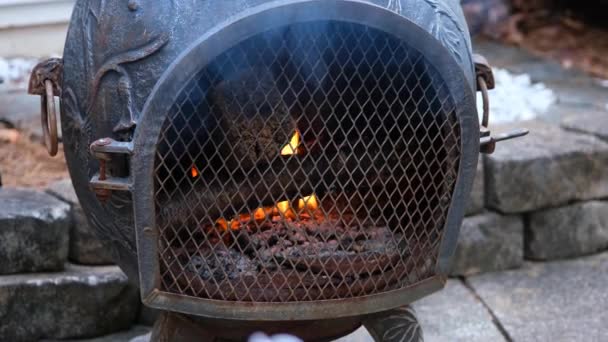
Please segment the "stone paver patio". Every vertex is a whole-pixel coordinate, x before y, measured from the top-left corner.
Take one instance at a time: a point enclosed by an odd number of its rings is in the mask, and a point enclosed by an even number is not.
[[[414,304],[425,335],[425,341],[431,342],[448,341],[553,341],[584,341],[593,342],[608,341],[608,292],[606,288],[608,284],[608,252],[597,255],[573,260],[543,263],[527,263],[523,268],[511,271],[486,274],[464,279],[471,289],[465,287],[461,281],[456,279],[450,280],[445,290]],[[365,330],[361,330],[338,342],[374,342]],[[497,318],[494,322],[492,315]]]
[[[527,262],[522,269],[503,272],[498,272],[460,279],[450,279],[445,289],[414,304],[427,342],[490,342],[513,341],[517,342],[538,341],[565,342],[576,341],[597,342],[608,341],[608,290],[608,251],[601,254],[572,260],[538,263]],[[334,342],[373,342],[371,337],[363,327],[354,333]],[[108,341],[127,342],[136,334],[130,333],[122,333],[99,339],[82,341]],[[146,333],[142,327],[136,327],[138,333]]]

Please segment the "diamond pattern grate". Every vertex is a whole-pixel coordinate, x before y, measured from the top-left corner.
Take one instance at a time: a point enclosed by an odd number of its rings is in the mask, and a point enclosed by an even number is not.
[[[456,179],[460,153],[460,131],[454,103],[441,77],[419,52],[390,35],[365,26],[333,21],[292,25],[260,34],[226,51],[191,79],[177,96],[161,131],[155,163],[155,194],[161,290],[177,294],[217,300],[261,302],[312,301],[362,296],[406,287],[433,275],[442,233]]]

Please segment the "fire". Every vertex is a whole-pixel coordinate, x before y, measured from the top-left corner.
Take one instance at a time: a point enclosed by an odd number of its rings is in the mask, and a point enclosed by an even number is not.
[[[235,219],[232,219],[229,224],[230,228],[233,230],[238,230],[240,228],[240,224],[239,220]]]
[[[217,220],[216,221],[216,228],[220,229],[222,231],[227,231],[229,227],[232,230],[238,230],[240,227],[240,222],[238,218],[236,219],[232,219],[228,222],[225,218],[221,218]]]
[[[265,219],[267,215],[267,210],[263,208],[257,208],[254,212],[254,219],[257,221],[261,221]]]
[[[295,130],[295,132],[291,138],[289,143],[283,147],[281,151],[281,155],[285,156],[286,155],[291,155],[298,154],[298,152],[299,146],[301,141],[299,132]]]
[[[223,217],[216,220],[215,224],[216,228],[222,231],[234,230],[238,230],[241,228],[241,224],[245,224],[253,220],[254,221],[259,222],[268,218],[273,219],[280,219],[280,217],[284,217],[286,219],[297,219],[299,214],[296,214],[292,206],[290,201],[280,201],[273,207],[260,207],[254,210],[252,214],[240,214],[229,220]],[[310,215],[319,208],[318,198],[314,193],[312,195],[303,197],[297,201],[297,206],[298,212],[306,211]]]
[[[226,219],[223,218],[219,218],[221,219],[216,220],[216,227],[222,230],[223,231],[227,231],[228,229],[228,223]]]
[[[296,208],[292,207],[292,202],[288,200],[278,202],[272,207],[260,207],[256,209],[250,214],[240,214],[228,219],[223,217],[218,219],[215,224],[217,229],[224,231],[240,229],[242,223],[247,223],[253,221],[259,222],[268,219],[276,220],[282,217],[286,219],[297,219],[299,215],[304,215],[303,211],[310,215],[314,211],[318,210],[319,206],[318,197],[314,194],[298,199]],[[284,146],[281,150],[281,155],[286,156],[291,155],[295,155],[300,153],[301,138],[300,133],[296,130],[290,139],[289,143]],[[193,178],[201,175],[195,165],[190,169],[190,173]],[[296,215],[296,209],[300,214]]]
[[[283,214],[284,214],[289,210],[290,206],[290,205],[289,201],[281,201],[283,202],[278,202],[276,206],[279,212]]]
[[[277,203],[276,207],[279,213],[286,218],[295,218],[295,214],[291,208],[291,205],[289,201],[282,201]]]
[[[298,201],[298,209],[301,210],[306,210],[304,209],[311,211],[317,210],[319,206],[317,197],[313,193],[313,195],[303,197],[303,198]]]
[[[198,176],[199,175],[198,168],[197,170],[196,166],[192,166],[191,170],[190,171],[191,177],[194,178]]]

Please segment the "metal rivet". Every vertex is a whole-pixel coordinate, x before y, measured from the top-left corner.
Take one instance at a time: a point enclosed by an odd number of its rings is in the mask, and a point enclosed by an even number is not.
[[[113,141],[109,138],[101,138],[96,141],[95,144],[99,146],[106,146],[108,145]]]

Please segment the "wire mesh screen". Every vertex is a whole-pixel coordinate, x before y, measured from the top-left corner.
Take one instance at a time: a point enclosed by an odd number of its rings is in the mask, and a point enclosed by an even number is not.
[[[419,52],[389,34],[356,24],[337,22],[315,22],[292,25],[259,34],[224,52],[192,78],[175,99],[160,135],[155,164],[155,194],[161,290],[186,296],[231,301],[269,302],[310,301],[357,297],[406,287],[432,276],[458,170],[460,151],[460,132],[455,106],[441,77]]]

